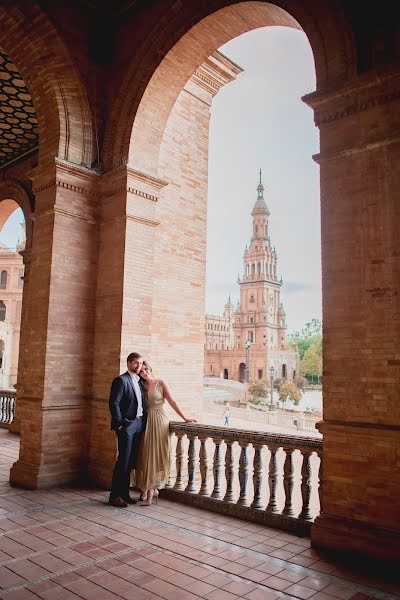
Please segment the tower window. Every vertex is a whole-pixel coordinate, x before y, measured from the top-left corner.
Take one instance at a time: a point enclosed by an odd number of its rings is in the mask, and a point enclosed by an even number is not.
[[[3,301],[0,301],[0,321],[5,321],[6,313],[6,307]]]
[[[254,303],[255,299],[254,301],[254,297],[255,296],[251,295],[249,301],[250,303]]]
[[[6,289],[7,285],[7,270],[6,272],[5,270],[1,272],[0,281],[0,289]]]

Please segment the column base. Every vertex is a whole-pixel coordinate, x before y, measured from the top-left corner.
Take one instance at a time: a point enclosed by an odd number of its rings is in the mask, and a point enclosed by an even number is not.
[[[352,519],[339,518],[324,514],[317,517],[311,530],[311,539],[312,547],[334,553],[349,558],[351,562],[359,562],[366,566],[366,561],[375,564],[377,560],[385,570],[390,570],[400,563],[400,532],[378,527]]]
[[[10,469],[10,485],[30,489],[45,488],[74,483],[83,483],[86,478],[83,475],[82,463],[53,465],[46,466],[32,464],[17,460]]]

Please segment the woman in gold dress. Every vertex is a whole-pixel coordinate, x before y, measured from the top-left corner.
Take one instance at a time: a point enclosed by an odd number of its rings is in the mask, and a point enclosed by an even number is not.
[[[169,420],[164,410],[165,399],[179,416],[186,422],[196,422],[195,419],[186,418],[177,404],[173,399],[167,385],[163,380],[154,378],[149,364],[145,361],[140,372],[140,376],[143,381],[147,391],[145,401],[147,413],[147,424],[142,439],[138,466],[132,474],[135,486],[141,490],[141,505],[151,505],[153,498],[157,499],[159,489],[165,487],[169,474],[169,457],[170,451]]]

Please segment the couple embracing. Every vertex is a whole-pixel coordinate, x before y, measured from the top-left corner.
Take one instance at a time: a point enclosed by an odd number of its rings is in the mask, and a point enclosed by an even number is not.
[[[114,468],[109,503],[113,506],[123,508],[130,504],[151,505],[153,498],[158,496],[158,489],[165,487],[169,474],[169,420],[164,410],[165,399],[185,422],[195,422],[195,420],[186,418],[172,397],[164,380],[154,378],[150,366],[139,353],[131,353],[127,358],[127,372],[114,379],[112,383],[109,402],[111,417],[111,429],[116,432],[118,439],[118,457]],[[129,493],[131,483],[141,491],[140,499],[132,498]]]

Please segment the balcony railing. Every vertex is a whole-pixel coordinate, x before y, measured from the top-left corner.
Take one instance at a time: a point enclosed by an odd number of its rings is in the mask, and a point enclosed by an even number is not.
[[[15,412],[15,408],[16,392],[8,390],[0,390],[0,427],[8,427],[14,419]]]
[[[322,440],[314,437],[302,437],[215,427],[206,425],[170,422],[171,441],[170,476],[167,487],[163,491],[163,496],[185,503],[281,529],[301,535],[308,535],[313,521],[320,511],[320,500],[319,496],[322,458]]]

